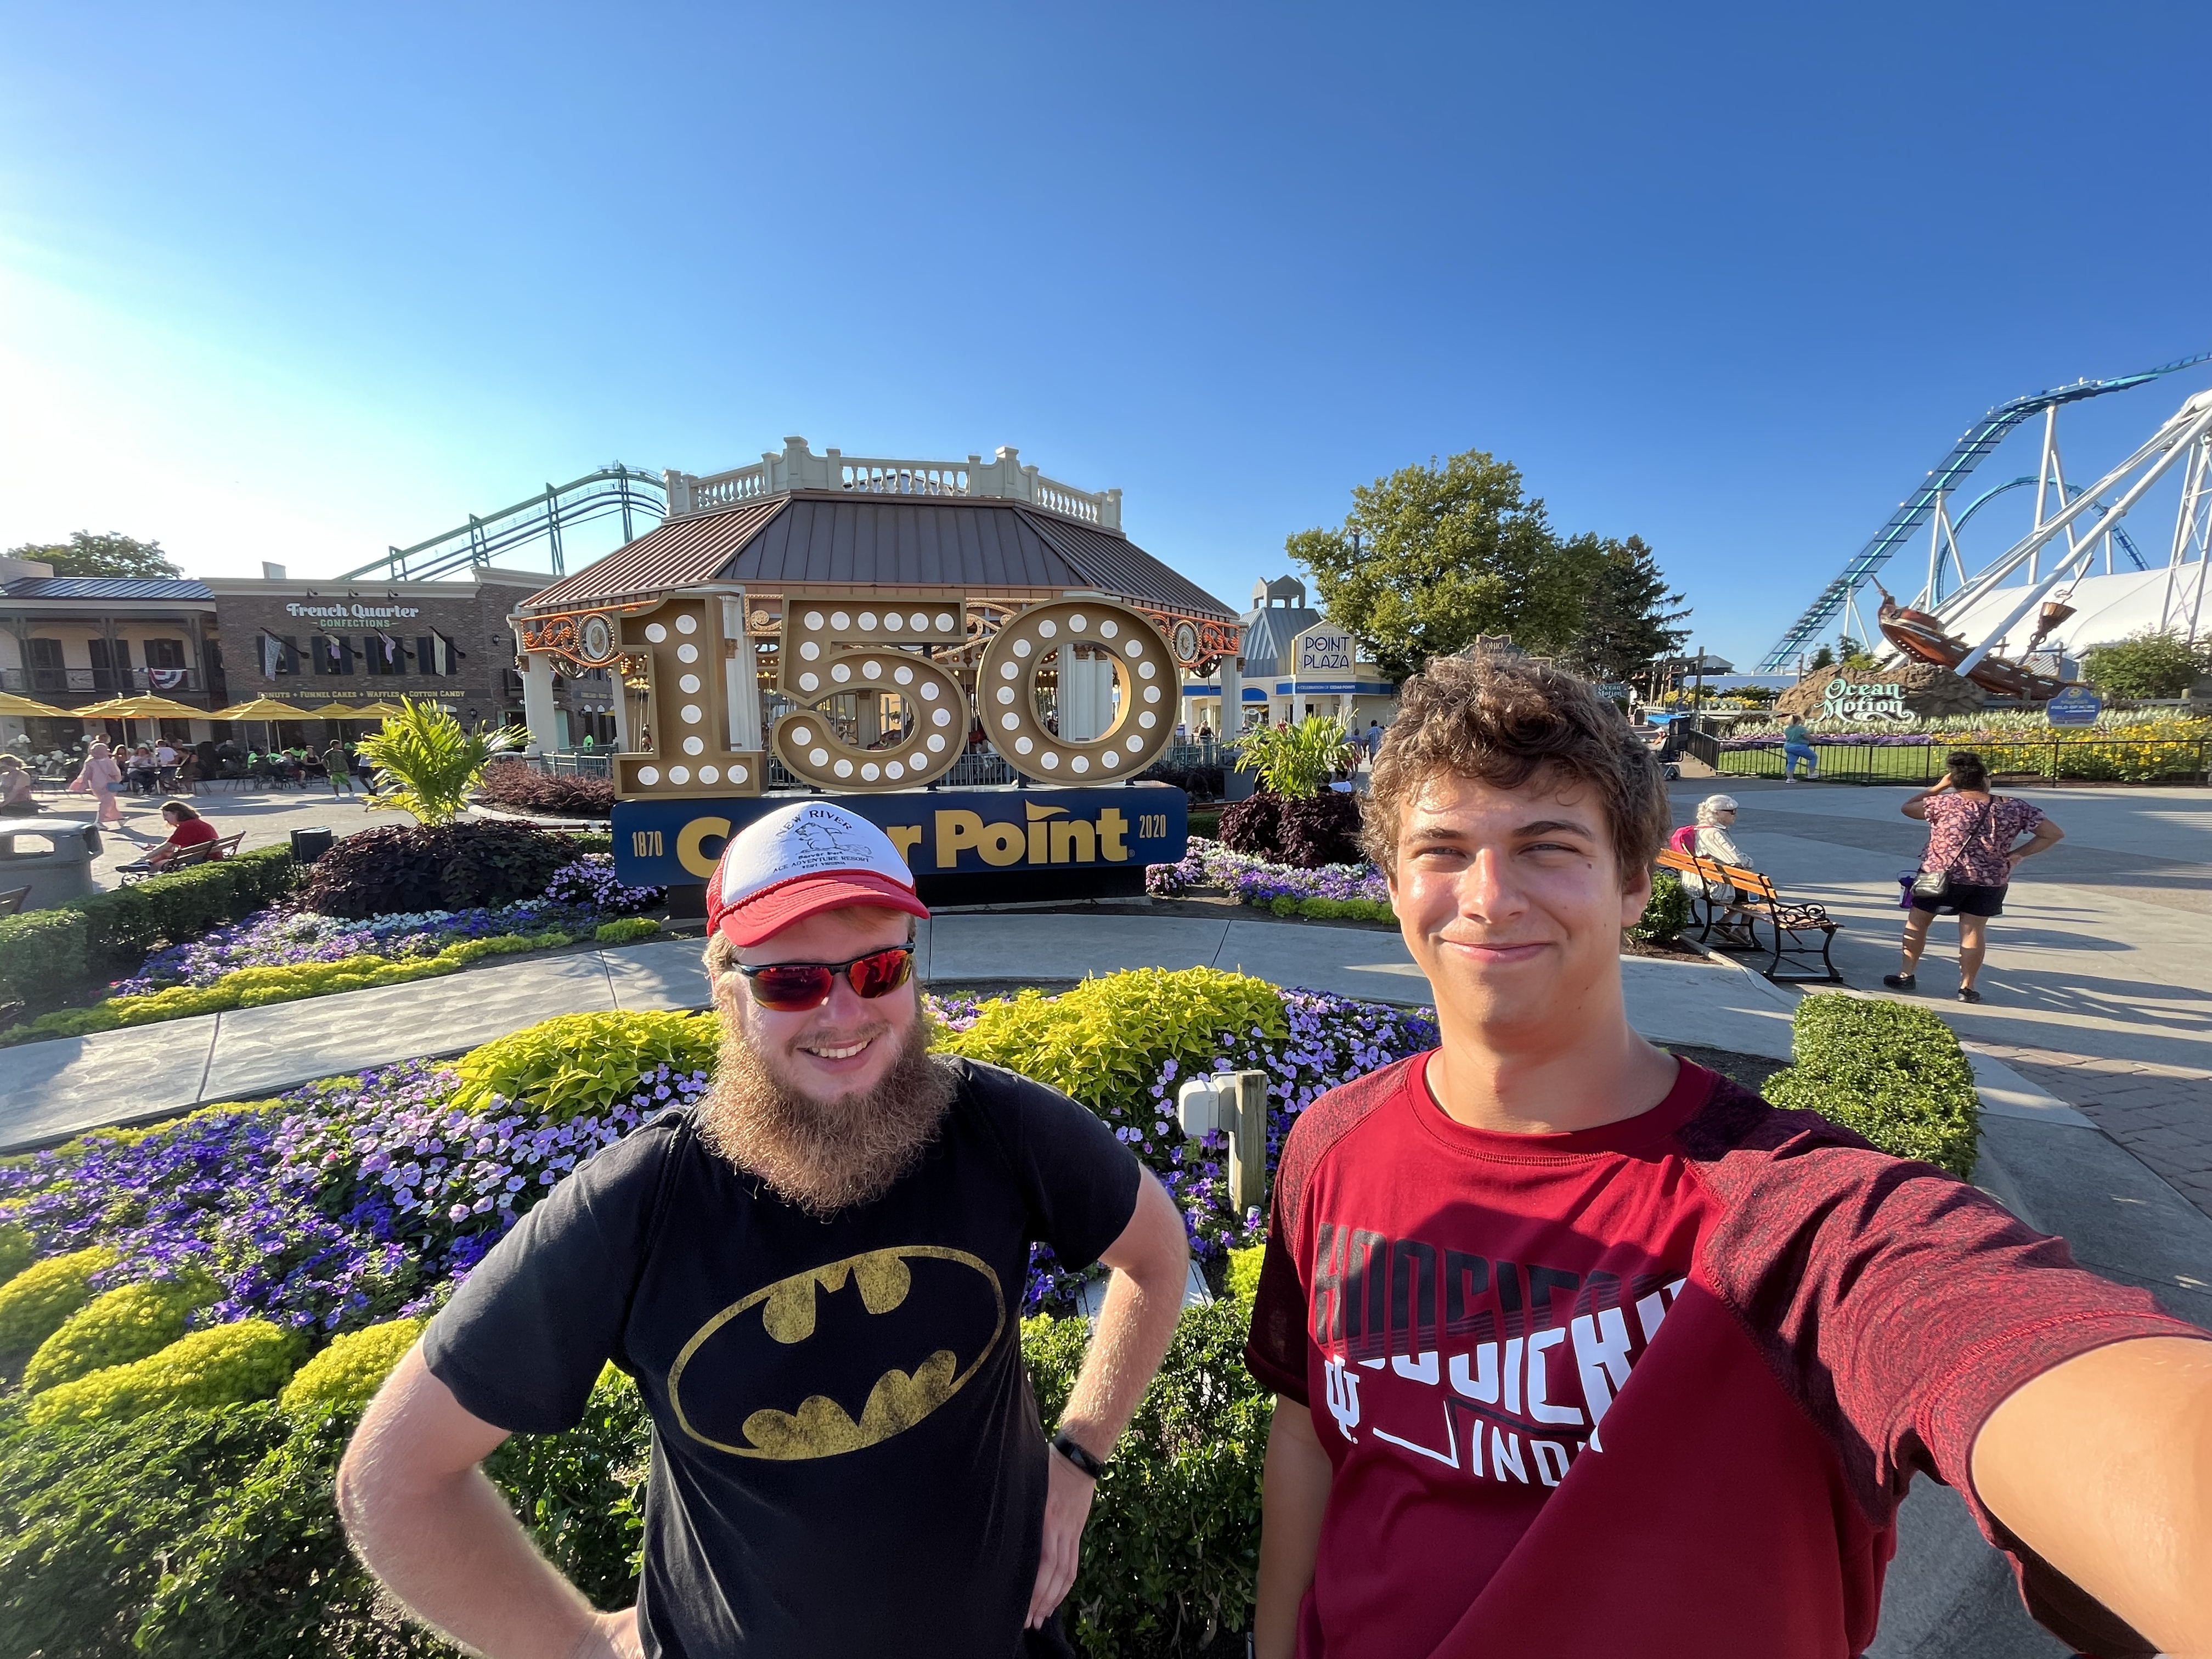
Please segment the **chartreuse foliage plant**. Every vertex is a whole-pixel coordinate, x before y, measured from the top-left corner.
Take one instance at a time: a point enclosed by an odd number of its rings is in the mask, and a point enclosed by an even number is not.
[[[642,1079],[665,1064],[672,1073],[712,1072],[718,1055],[720,1032],[718,1018],[711,1012],[629,1012],[559,1016],[472,1050],[456,1064],[459,1082],[449,1101],[454,1109],[472,1112],[487,1109],[493,1096],[529,1107],[555,1122],[602,1111],[636,1092]]]
[[[1811,1109],[1856,1132],[1892,1155],[1926,1161],[1963,1178],[1971,1176],[1976,1156],[1979,1103],[1970,1064],[1952,1030],[1931,1011],[1902,1003],[1822,993],[1807,996],[1797,1006],[1793,1022],[1793,1065],[1767,1079],[1763,1092],[1775,1105]]]
[[[34,1243],[27,1231],[16,1223],[0,1224],[0,1287],[12,1280],[31,1264],[36,1254]]]
[[[304,1364],[286,1385],[278,1401],[283,1410],[292,1417],[360,1413],[421,1334],[425,1322],[416,1318],[401,1318],[340,1336]]]
[[[1060,1090],[1104,1115],[1136,1107],[1170,1059],[1184,1072],[1212,1061],[1226,1035],[1282,1037],[1287,1028],[1280,994],[1264,980],[1211,969],[1144,969],[1087,981],[1052,1000],[1027,989],[1011,1000],[988,1002],[969,1030],[940,1037],[943,1050],[1002,1066]]]
[[[1249,1304],[1255,1298],[1265,1249],[1264,1244],[1230,1249],[1225,1276],[1225,1289],[1230,1297]]]
[[[0,1287],[0,1358],[29,1356],[72,1315],[91,1300],[93,1276],[117,1264],[115,1251],[95,1246],[35,1262]]]
[[[182,1337],[191,1309],[214,1299],[216,1289],[210,1281],[201,1280],[135,1283],[104,1292],[72,1315],[41,1344],[25,1369],[22,1383],[27,1392],[36,1394],[104,1369],[127,1364],[158,1352]]]
[[[1316,920],[1357,920],[1395,924],[1398,919],[1392,906],[1385,901],[1365,899],[1299,898],[1285,896],[1269,900],[1267,907],[1274,915]]]
[[[662,931],[659,921],[651,917],[636,916],[620,918],[599,925],[594,934],[595,941],[601,944],[623,944],[654,937]]]
[[[405,714],[386,720],[380,732],[363,739],[359,747],[374,769],[377,788],[367,805],[406,811],[425,824],[445,823],[457,817],[496,755],[521,749],[528,734],[519,727],[469,732],[452,713],[431,702],[403,698]]]
[[[127,1419],[172,1404],[204,1410],[275,1396],[291,1376],[297,1361],[298,1340],[265,1320],[246,1320],[191,1333],[147,1358],[91,1373],[35,1395],[26,1410],[28,1421],[41,1428]]]
[[[235,969],[207,986],[177,986],[150,994],[108,999],[89,1008],[55,1012],[0,1034],[0,1045],[49,1036],[72,1036],[243,1007],[266,1006],[345,991],[408,982],[453,973],[486,957],[561,947],[574,942],[568,933],[555,929],[532,934],[507,934],[454,942],[431,956],[394,959],[366,953],[334,961],[252,967]]]

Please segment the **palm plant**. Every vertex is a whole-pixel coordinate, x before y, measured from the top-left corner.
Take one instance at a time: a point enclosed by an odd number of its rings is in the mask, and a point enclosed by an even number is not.
[[[365,805],[404,811],[426,825],[447,823],[459,815],[491,761],[499,754],[521,749],[528,736],[520,727],[466,732],[453,714],[433,703],[403,697],[404,715],[387,718],[379,732],[363,739],[359,747],[374,769],[376,788]]]
[[[1245,732],[1230,742],[1241,768],[1256,774],[1268,792],[1285,799],[1306,799],[1322,793],[1336,772],[1357,767],[1358,751],[1344,723],[1331,718],[1310,715],[1297,723],[1264,726]]]

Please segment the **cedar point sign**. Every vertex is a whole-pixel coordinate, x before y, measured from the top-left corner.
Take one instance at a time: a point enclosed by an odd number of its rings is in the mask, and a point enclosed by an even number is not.
[[[988,745],[1028,783],[1084,793],[1135,777],[1173,738],[1182,678],[1206,674],[1240,647],[1235,613],[1122,536],[1120,491],[1084,492],[1042,477],[1009,448],[962,462],[862,460],[791,440],[756,465],[705,477],[669,473],[670,516],[659,528],[527,601],[512,618],[526,663],[526,682],[604,669],[619,682],[616,850],[627,879],[703,880],[728,827],[768,809],[774,787],[868,797],[936,788],[963,756]],[[1182,841],[1185,805],[1179,791],[1173,804],[1076,800],[988,812],[933,793],[926,813],[889,823],[920,875],[1096,863],[1141,866]],[[647,805],[711,800],[726,806],[676,818]],[[623,824],[635,818],[641,842],[627,848]]]

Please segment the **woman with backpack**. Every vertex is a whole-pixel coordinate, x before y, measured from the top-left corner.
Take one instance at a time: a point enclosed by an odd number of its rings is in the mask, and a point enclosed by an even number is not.
[[[1904,815],[1929,823],[1929,842],[1911,885],[1902,945],[1902,972],[1883,976],[1886,988],[1905,992],[1917,991],[1916,970],[1935,915],[1957,914],[1960,927],[1960,1001],[1975,1004],[1984,1000],[1974,982],[1984,961],[1986,920],[2000,914],[2013,871],[2023,859],[2048,849],[2063,837],[2063,831],[2031,803],[1990,793],[1984,761],[1976,751],[1960,750],[1947,756],[1947,777],[1900,805]],[[2031,831],[2033,839],[2017,846],[2021,835]]]

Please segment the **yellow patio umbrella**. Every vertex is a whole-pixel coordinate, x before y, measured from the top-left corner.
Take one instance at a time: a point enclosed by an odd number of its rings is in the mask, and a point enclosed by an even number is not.
[[[207,715],[210,720],[267,721],[315,719],[319,717],[308,710],[265,697],[261,697],[234,704]]]
[[[149,694],[115,698],[70,712],[82,718],[151,719],[210,719],[208,712],[158,696]]]
[[[15,694],[0,693],[0,715],[23,717],[32,716],[68,718],[75,712],[49,706]]]
[[[388,702],[380,701],[363,705],[354,712],[356,718],[382,720],[404,717],[408,713],[404,707]]]

